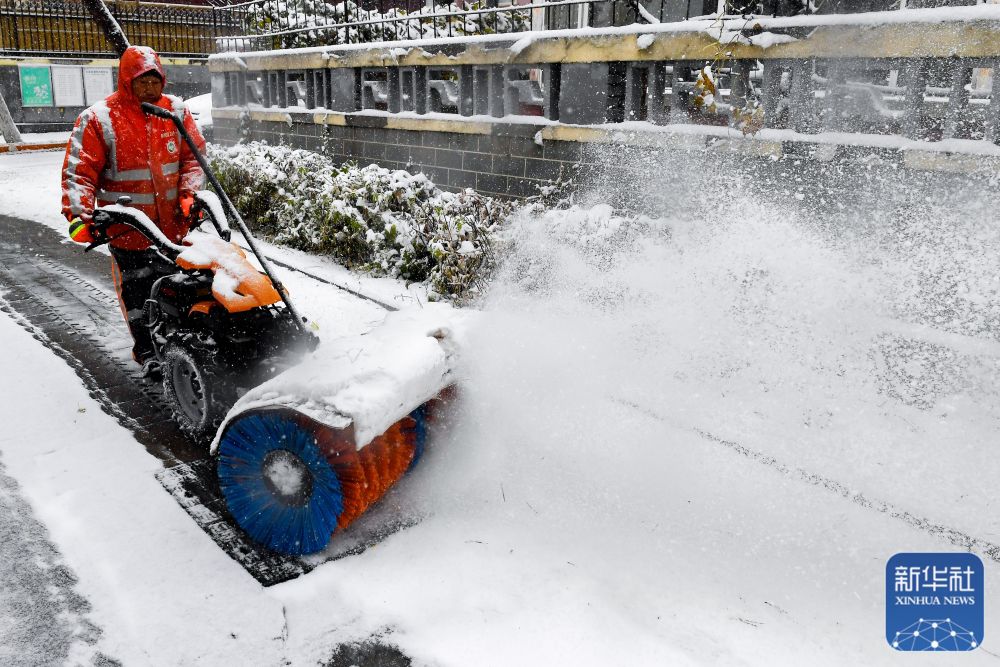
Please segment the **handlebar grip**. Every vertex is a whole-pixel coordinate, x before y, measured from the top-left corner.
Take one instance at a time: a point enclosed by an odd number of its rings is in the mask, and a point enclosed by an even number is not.
[[[169,120],[175,120],[175,118],[171,111],[150,103],[145,102],[141,103],[141,108],[145,113]]]
[[[92,225],[96,228],[103,229],[112,223],[111,216],[106,212],[98,209],[94,211],[91,220]]]
[[[89,224],[91,238],[91,242],[85,247],[84,251],[88,252],[96,248],[109,242],[110,240],[107,233],[107,229],[110,223],[109,215],[101,211],[96,211]]]

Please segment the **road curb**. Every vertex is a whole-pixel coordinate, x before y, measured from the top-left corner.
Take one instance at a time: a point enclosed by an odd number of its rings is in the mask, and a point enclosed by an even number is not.
[[[5,153],[36,151],[43,151],[62,150],[66,146],[65,142],[60,142],[56,143],[37,143],[31,144],[27,143],[15,144],[8,144],[0,145],[0,154]]]

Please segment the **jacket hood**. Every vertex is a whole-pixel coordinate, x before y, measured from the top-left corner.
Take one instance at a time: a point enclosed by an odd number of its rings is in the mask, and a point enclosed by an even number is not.
[[[151,71],[156,71],[162,78],[166,85],[166,75],[158,55],[152,48],[144,46],[130,46],[121,57],[119,65],[118,86],[119,93],[138,103],[132,92],[131,83],[136,78]]]

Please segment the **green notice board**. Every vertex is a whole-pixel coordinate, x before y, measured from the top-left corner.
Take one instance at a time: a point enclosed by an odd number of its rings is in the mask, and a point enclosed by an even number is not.
[[[22,107],[49,107],[54,105],[50,70],[48,66],[19,66]]]

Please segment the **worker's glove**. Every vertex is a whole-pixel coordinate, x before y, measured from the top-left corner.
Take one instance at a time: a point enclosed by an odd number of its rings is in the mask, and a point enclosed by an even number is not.
[[[68,233],[72,240],[79,243],[92,243],[97,239],[92,222],[86,222],[79,217],[75,217],[70,221]]]
[[[189,218],[191,214],[191,209],[195,202],[195,198],[193,194],[188,193],[186,194],[182,194],[179,199],[180,210],[185,218]]]

